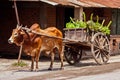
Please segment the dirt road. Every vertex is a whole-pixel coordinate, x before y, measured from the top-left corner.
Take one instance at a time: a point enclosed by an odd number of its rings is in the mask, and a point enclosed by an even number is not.
[[[14,59],[0,59],[0,80],[69,80],[69,79],[73,80],[79,78],[78,80],[81,79],[78,77],[82,76],[86,76],[97,75],[101,74],[110,73],[116,70],[119,70],[120,72],[120,55],[116,55],[118,56],[112,56],[109,61],[108,64],[102,65],[97,65],[95,61],[93,59],[87,60],[83,60],[78,64],[74,66],[70,66],[68,63],[64,62],[65,69],[63,70],[59,70],[60,64],[60,62],[56,62],[54,63],[54,67],[53,71],[48,71],[47,68],[49,67],[49,63],[51,62],[47,61],[40,61],[39,64],[39,69],[41,69],[37,72],[30,72],[29,69],[30,65],[29,65],[25,67],[14,67],[10,65],[18,60]],[[30,64],[30,61],[28,60],[22,60],[28,64]],[[84,78],[83,80],[85,80]]]

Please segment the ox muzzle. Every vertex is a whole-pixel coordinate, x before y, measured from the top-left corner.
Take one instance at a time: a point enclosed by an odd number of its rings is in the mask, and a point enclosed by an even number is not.
[[[14,44],[12,43],[14,42],[12,38],[10,37],[8,40],[9,45],[10,44]]]

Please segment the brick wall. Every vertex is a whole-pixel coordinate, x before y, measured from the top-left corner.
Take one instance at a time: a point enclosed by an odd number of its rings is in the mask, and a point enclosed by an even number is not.
[[[110,35],[110,53],[113,54],[118,54],[119,53],[120,55],[120,35]]]

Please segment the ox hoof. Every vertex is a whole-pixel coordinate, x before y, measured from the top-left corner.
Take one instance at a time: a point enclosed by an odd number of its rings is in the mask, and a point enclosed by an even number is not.
[[[48,70],[53,70],[53,68],[48,68]]]
[[[60,70],[64,70],[64,68],[60,68]]]
[[[33,69],[30,69],[30,71],[33,71]]]
[[[31,71],[33,71],[33,69],[28,69]]]
[[[36,69],[35,68],[35,72],[38,72],[40,70]]]

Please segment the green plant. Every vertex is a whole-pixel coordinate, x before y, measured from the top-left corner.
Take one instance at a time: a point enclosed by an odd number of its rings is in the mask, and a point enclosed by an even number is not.
[[[86,15],[83,11],[83,20],[74,20],[71,16],[70,18],[70,22],[66,23],[66,28],[88,28],[92,31],[99,32],[103,32],[104,34],[108,34],[109,36],[110,32],[109,26],[111,25],[112,21],[109,22],[107,26],[105,25],[104,24],[105,20],[104,18],[101,24],[99,21],[99,16],[96,16],[96,21],[97,22],[93,21],[93,12],[90,16],[90,20],[86,21]]]
[[[99,31],[105,34],[109,35],[110,33],[109,25],[110,26],[112,22],[112,21],[109,22],[107,26],[106,25],[104,26],[105,19],[103,19],[102,23],[99,23],[99,16],[96,16],[96,20],[97,19],[95,23],[93,20],[93,12],[90,17],[90,19],[91,20],[87,21],[88,28],[93,31],[99,32]]]
[[[18,66],[23,67],[29,65],[22,61],[18,62],[20,63],[16,62],[11,65],[14,66]]]
[[[110,21],[107,26],[101,26],[103,27],[99,30],[105,34],[110,34],[110,31],[109,26],[111,25],[112,21]]]
[[[86,28],[87,27],[86,20],[86,16],[84,12],[83,13],[84,21],[80,20],[74,20],[71,16],[70,18],[70,22],[66,23],[66,28]]]

